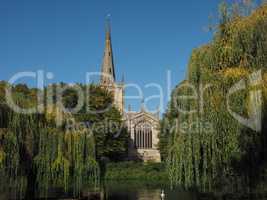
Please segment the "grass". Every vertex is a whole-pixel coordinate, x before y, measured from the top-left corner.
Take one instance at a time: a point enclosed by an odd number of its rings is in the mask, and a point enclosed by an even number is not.
[[[106,180],[114,180],[118,181],[122,180],[133,181],[137,180],[138,181],[162,182],[167,182],[168,180],[168,175],[165,169],[165,165],[162,163],[147,163],[128,161],[129,162],[125,162],[111,163],[107,164],[106,172],[105,177]]]

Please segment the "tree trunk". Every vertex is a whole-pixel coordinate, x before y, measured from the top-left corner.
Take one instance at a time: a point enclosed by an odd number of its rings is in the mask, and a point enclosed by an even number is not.
[[[27,176],[27,186],[25,194],[25,200],[30,200],[34,199],[35,195],[36,181],[36,176],[34,172],[34,171],[33,167],[32,169],[29,169]]]

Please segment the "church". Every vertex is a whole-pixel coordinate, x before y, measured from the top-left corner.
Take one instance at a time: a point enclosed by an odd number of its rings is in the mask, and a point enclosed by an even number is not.
[[[123,117],[124,122],[127,128],[130,135],[129,143],[128,148],[128,159],[133,160],[141,160],[145,162],[150,161],[157,162],[161,162],[160,153],[158,149],[159,137],[159,113],[151,113],[145,110],[143,103],[139,112],[131,111],[129,108],[127,112],[125,109],[124,96],[124,81],[120,82],[116,82],[115,67],[113,57],[111,38],[111,32],[110,23],[107,23],[106,29],[104,54],[101,69],[100,86],[108,90],[113,96],[114,100],[114,104],[121,113]]]

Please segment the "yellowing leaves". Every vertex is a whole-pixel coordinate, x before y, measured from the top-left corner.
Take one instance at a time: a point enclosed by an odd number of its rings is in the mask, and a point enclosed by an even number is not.
[[[228,79],[229,78],[235,79],[239,78],[246,77],[249,75],[249,70],[243,67],[235,67],[231,68],[227,68],[220,71],[220,73],[223,77],[224,78]]]
[[[259,8],[254,11],[250,16],[246,17],[245,16],[242,20],[238,19],[231,22],[230,27],[231,25],[231,30],[235,31],[238,30],[244,31],[245,29],[249,29],[250,27],[254,27],[255,25],[261,21],[266,20],[267,16],[267,4],[263,5]]]
[[[4,151],[1,149],[0,150],[0,168],[1,168],[4,162],[5,158],[5,156],[6,156]]]
[[[211,104],[216,111],[218,111],[220,109],[221,105],[222,104],[224,99],[223,99],[221,95],[217,94],[213,95],[210,97]]]
[[[56,123],[55,122],[59,124],[62,124],[64,120],[65,121],[68,120],[72,120],[73,117],[71,113],[64,112],[62,109],[55,105],[50,105],[48,106],[47,107],[45,113],[46,118],[48,122],[52,122]]]

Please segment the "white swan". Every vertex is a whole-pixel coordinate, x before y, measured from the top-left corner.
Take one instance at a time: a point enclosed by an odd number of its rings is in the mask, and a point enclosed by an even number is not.
[[[163,189],[161,192],[161,196],[160,194],[161,198],[161,200],[163,200],[165,198],[165,194]]]

